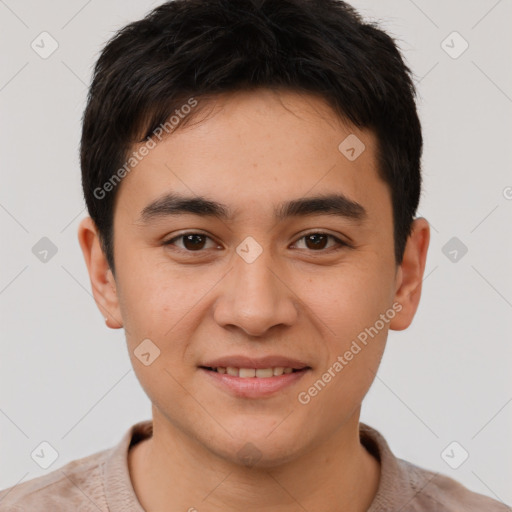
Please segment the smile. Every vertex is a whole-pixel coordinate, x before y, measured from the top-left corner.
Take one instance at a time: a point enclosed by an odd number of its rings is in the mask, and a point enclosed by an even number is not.
[[[269,398],[289,388],[302,379],[304,375],[310,371],[311,367],[304,367],[300,369],[296,369],[288,367],[249,368],[225,367],[199,367],[199,369],[210,383],[225,393],[237,398],[252,399],[258,399]]]
[[[248,368],[224,367],[218,367],[214,368],[207,368],[205,369],[219,373],[241,378],[267,378],[280,376],[284,374],[288,374],[299,371],[301,371],[290,367]]]

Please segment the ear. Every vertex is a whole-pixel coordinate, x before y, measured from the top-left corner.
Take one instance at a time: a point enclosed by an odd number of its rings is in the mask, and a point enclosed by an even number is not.
[[[428,222],[423,218],[418,218],[413,221],[411,233],[407,240],[403,260],[397,271],[396,285],[396,289],[394,301],[401,305],[401,309],[390,323],[390,329],[395,330],[404,330],[411,324],[419,304],[421,293],[423,277],[430,238],[430,228]]]
[[[99,234],[95,224],[91,218],[87,217],[81,221],[78,230],[78,237],[87,267],[95,301],[106,321],[107,326],[114,329],[121,328],[123,325],[116,288],[115,280],[106,258],[101,247]]]

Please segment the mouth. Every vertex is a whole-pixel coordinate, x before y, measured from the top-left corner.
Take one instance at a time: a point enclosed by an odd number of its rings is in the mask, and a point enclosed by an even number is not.
[[[282,375],[305,371],[308,367],[298,369],[290,367],[279,367],[257,368],[252,368],[222,367],[211,367],[201,366],[203,369],[221,374],[226,374],[234,377],[245,378],[265,378],[278,377]]]
[[[213,384],[225,392],[240,398],[262,398],[274,395],[297,382],[312,368],[302,362],[283,357],[270,357],[255,359],[242,356],[233,356],[206,362],[198,367],[209,380]]]

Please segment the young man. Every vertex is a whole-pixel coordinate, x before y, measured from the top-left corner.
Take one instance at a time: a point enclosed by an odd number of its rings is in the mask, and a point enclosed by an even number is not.
[[[135,424],[117,445],[0,493],[0,510],[105,511],[372,511],[506,511],[506,505],[470,491],[448,477],[427,471],[395,457],[379,432],[359,422],[361,404],[377,372],[389,330],[404,330],[411,324],[419,302],[429,240],[428,222],[414,217],[420,196],[421,131],[410,73],[391,38],[376,27],[364,23],[350,6],[335,0],[178,0],[161,5],[145,18],[122,29],[105,47],[96,66],[83,123],[81,158],[84,193],[90,215],[80,223],[79,236],[96,301],[110,328],[124,328],[134,371],[152,403],[153,419]]]

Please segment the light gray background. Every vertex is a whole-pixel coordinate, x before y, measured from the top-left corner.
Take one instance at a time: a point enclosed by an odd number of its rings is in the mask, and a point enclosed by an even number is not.
[[[512,206],[512,108],[511,33],[512,5],[511,1],[358,0],[352,3],[366,18],[383,20],[382,26],[399,39],[403,51],[417,78],[424,135],[424,190],[419,212],[431,222],[432,234],[421,305],[413,324],[406,332],[391,332],[383,363],[363,407],[362,420],[383,432],[395,454],[423,467],[449,475],[473,490],[512,504],[512,388],[510,367],[512,360],[512,249],[511,232]],[[1,164],[0,219],[2,230],[0,293],[2,335],[0,359],[0,489],[58,468],[67,462],[114,445],[133,422],[150,418],[150,405],[131,369],[122,332],[107,329],[90,293],[89,282],[75,230],[85,213],[80,184],[78,153],[80,123],[92,67],[102,46],[122,25],[139,18],[161,2],[148,0],[70,1],[0,0],[1,65],[0,70],[0,160]],[[60,454],[50,469],[42,470],[29,455],[43,441],[48,441]],[[48,59],[42,59],[30,46],[42,31],[48,31],[60,46]],[[451,469],[440,454],[455,439],[470,455],[458,469]],[[440,45],[455,30],[469,43],[469,48],[455,60]],[[58,253],[45,264],[35,257],[31,248],[45,235],[58,247]],[[441,250],[453,236],[468,247],[468,253],[453,263]],[[446,42],[458,51],[461,41],[451,38]]]

